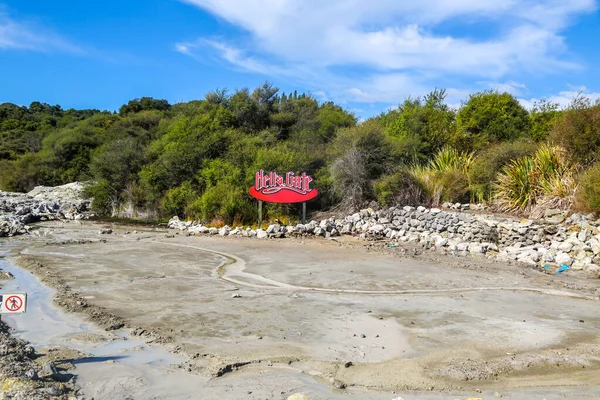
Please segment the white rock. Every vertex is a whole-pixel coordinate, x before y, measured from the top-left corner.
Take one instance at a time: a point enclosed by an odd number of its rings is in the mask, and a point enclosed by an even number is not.
[[[560,265],[565,264],[565,265],[570,266],[573,262],[572,258],[567,253],[563,252],[558,252],[555,257],[555,262]]]
[[[385,228],[384,226],[380,224],[376,224],[369,228],[369,230],[370,232],[379,233],[383,232]]]
[[[570,252],[573,248],[573,244],[570,242],[563,242],[558,246],[558,250],[559,250],[566,253]]]
[[[438,247],[442,247],[447,245],[448,244],[448,240],[447,238],[439,237],[435,240],[435,246]]]
[[[458,243],[456,247],[456,250],[461,251],[467,251],[469,248],[469,244],[467,243]]]
[[[267,237],[268,235],[268,233],[262,229],[258,229],[257,231],[256,229],[256,236],[258,239],[262,239]]]

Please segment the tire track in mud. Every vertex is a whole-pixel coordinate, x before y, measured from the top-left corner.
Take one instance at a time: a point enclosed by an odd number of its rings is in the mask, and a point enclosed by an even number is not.
[[[176,243],[160,242],[162,244],[193,249],[217,255],[227,260],[216,269],[215,273],[218,278],[230,283],[246,287],[261,289],[300,291],[320,293],[370,295],[439,295],[473,293],[491,291],[527,292],[553,296],[567,297],[577,299],[598,301],[598,297],[581,295],[573,292],[550,289],[523,287],[475,287],[440,289],[382,290],[335,289],[291,285],[245,271],[246,261],[234,255],[220,251],[195,246]],[[248,280],[262,282],[263,285],[248,282]]]

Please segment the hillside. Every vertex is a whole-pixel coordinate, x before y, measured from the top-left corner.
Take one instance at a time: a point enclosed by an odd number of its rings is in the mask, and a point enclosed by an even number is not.
[[[576,98],[568,109],[559,111],[558,106],[543,101],[528,111],[510,94],[490,91],[472,94],[457,110],[446,105],[444,90],[436,90],[422,98],[409,98],[394,109],[364,122],[334,102],[321,103],[307,94],[283,93],[267,82],[253,91],[245,89],[230,93],[221,89],[207,94],[203,100],[174,104],[151,98],[134,99],[115,112],[92,110],[63,110],[60,106],[34,102],[28,107],[5,103],[0,106],[0,190],[26,192],[38,185],[55,186],[75,181],[94,182],[87,190],[96,213],[153,220],[178,215],[210,222],[255,222],[257,210],[247,191],[257,170],[278,171],[305,171],[313,176],[321,196],[308,206],[312,211],[336,208],[352,209],[376,200],[382,205],[436,205],[446,202],[490,203],[506,211],[528,214],[548,205],[596,212],[600,206],[597,158],[600,147],[600,106],[582,97]],[[267,205],[267,217],[297,216],[300,209],[292,205]]]

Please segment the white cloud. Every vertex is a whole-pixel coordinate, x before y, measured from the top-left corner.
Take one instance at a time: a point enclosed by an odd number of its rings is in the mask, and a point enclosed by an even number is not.
[[[527,92],[527,87],[525,84],[516,82],[511,80],[504,82],[478,82],[479,84],[484,86],[492,90],[496,90],[502,93],[505,92],[510,94],[516,96],[523,94]]]
[[[46,28],[30,23],[13,20],[7,13],[0,11],[0,50],[5,50],[9,49],[34,51],[43,52],[56,52],[54,51],[82,54],[84,51],[59,35]]]
[[[549,96],[544,99],[551,103],[555,103],[559,105],[559,107],[563,109],[568,107],[574,99],[580,96],[584,96],[588,98],[593,102],[600,100],[600,92],[591,92],[584,86],[575,86],[567,85],[570,89]],[[539,98],[524,99],[520,98],[519,101],[526,109],[532,109],[536,103],[543,99]]]
[[[197,42],[211,47],[224,60],[242,70],[273,76],[282,76],[314,83],[324,82],[330,98],[333,91],[349,99],[362,102],[399,101],[413,90],[419,92],[440,77],[467,77],[480,81],[501,82],[515,72],[544,73],[582,68],[568,54],[562,32],[577,16],[597,10],[596,0],[502,0],[488,1],[466,0],[423,0],[419,1],[381,0],[369,3],[362,0],[181,0],[203,9],[244,30],[247,36],[243,40],[202,38]],[[364,77],[346,78],[334,72],[347,67],[364,69]],[[496,88],[519,94],[527,89],[509,80]],[[456,34],[441,33],[441,23],[459,26]],[[191,51],[190,43],[180,43],[178,51],[196,57],[198,53]]]

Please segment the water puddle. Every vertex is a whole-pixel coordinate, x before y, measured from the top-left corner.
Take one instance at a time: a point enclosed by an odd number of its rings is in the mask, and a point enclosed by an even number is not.
[[[183,358],[175,355],[162,348],[148,346],[144,341],[130,338],[127,331],[108,333],[86,322],[76,315],[67,314],[60,310],[53,302],[55,291],[43,285],[34,275],[11,264],[5,259],[0,259],[0,268],[14,275],[15,279],[8,281],[3,285],[2,292],[28,293],[27,313],[15,315],[3,315],[3,320],[15,330],[14,335],[29,342],[36,348],[67,347],[101,358],[115,357],[122,363],[132,365],[146,364],[155,365],[165,365],[183,362]]]

